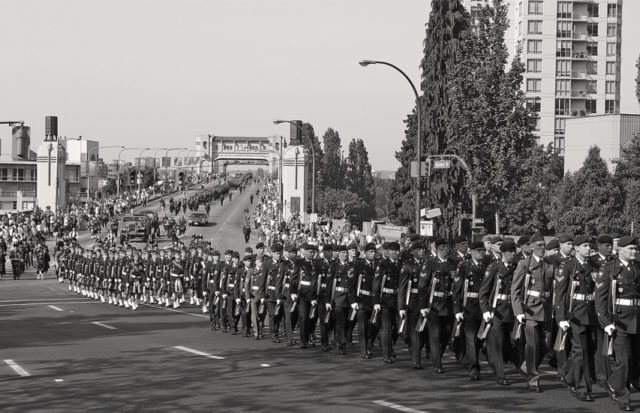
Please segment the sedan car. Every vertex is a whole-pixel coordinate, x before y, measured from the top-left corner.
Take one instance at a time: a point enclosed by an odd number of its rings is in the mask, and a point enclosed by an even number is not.
[[[195,225],[199,226],[201,225],[205,225],[205,227],[208,223],[208,215],[205,213],[198,212],[194,212],[189,215],[188,219],[188,223],[190,226]]]

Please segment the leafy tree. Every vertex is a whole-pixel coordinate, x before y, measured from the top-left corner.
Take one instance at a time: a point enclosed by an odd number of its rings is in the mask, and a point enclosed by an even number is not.
[[[640,217],[638,210],[640,203],[640,193],[638,190],[638,182],[640,182],[640,135],[636,135],[623,147],[621,155],[616,167],[615,174],[615,180],[621,187],[625,201],[622,219],[625,228],[630,228],[633,223],[638,223]]]
[[[550,226],[556,233],[565,232],[576,235],[580,234],[595,235],[620,230],[620,223],[619,212],[623,206],[622,192],[613,179],[604,160],[600,157],[600,149],[596,147],[591,147],[582,167],[573,174],[569,173],[558,185],[547,210],[550,220]]]
[[[640,103],[640,56],[639,56],[637,61],[636,64],[637,71],[636,84],[636,96],[639,103]]]
[[[344,188],[344,173],[342,161],[341,144],[341,140],[338,132],[329,127],[323,136],[323,154],[321,167],[318,175],[321,186],[325,188],[341,189]]]
[[[102,193],[106,196],[110,196],[115,195],[117,191],[116,180],[111,178],[109,178],[106,183],[102,189]]]
[[[360,198],[354,193],[345,189],[340,189],[326,188],[318,194],[317,203],[318,213],[329,218],[338,219],[344,219],[357,220],[356,216],[365,206]]]
[[[389,219],[393,222],[400,225],[405,225],[415,229],[415,186],[414,179],[410,177],[410,163],[415,160],[416,155],[415,150],[415,139],[417,119],[414,111],[405,122],[407,126],[405,133],[406,137],[402,142],[402,146],[400,151],[396,152],[396,159],[400,162],[400,166],[396,172],[393,183],[390,190],[386,205],[386,212]]]
[[[302,128],[302,140],[301,144],[306,148],[308,148],[310,157],[309,160],[312,161],[311,156],[312,152],[311,147],[312,146],[315,153],[316,183],[316,199],[320,188],[318,184],[319,182],[317,175],[318,175],[318,171],[321,167],[322,163],[323,154],[319,139],[315,134],[313,126],[308,123],[303,123]],[[310,169],[308,185],[309,191],[307,202],[307,212],[311,212],[312,207],[311,204],[312,197],[311,196],[312,181],[313,177]]]
[[[368,157],[368,153],[362,139],[353,139],[349,145],[348,157],[346,159],[346,189],[354,193],[359,197],[363,204],[362,208],[358,215],[359,221],[367,221],[375,217],[375,186],[372,174],[372,169]]]
[[[375,191],[375,201],[376,215],[378,218],[385,217],[386,213],[386,203],[389,198],[393,180],[374,177]]]

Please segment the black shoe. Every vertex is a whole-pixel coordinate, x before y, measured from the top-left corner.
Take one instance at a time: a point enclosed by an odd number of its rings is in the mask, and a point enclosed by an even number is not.
[[[585,392],[586,393],[575,392],[574,394],[577,400],[585,402],[593,402],[594,400],[590,394]]]
[[[415,369],[423,369],[423,366],[420,364],[414,364],[413,367]]]
[[[444,373],[444,369],[442,367],[438,367],[434,369],[435,373],[438,374],[442,374]]]
[[[306,343],[302,343],[301,348],[302,349],[308,349],[309,347],[310,346]]]
[[[505,378],[498,378],[497,380],[497,384],[503,386],[509,386],[511,383]]]
[[[565,383],[565,379],[564,375],[561,375],[559,373],[557,377],[560,382]]]
[[[568,386],[568,388],[573,397],[575,397],[577,398],[579,393],[576,390],[575,386]]]
[[[274,337],[273,339],[272,337],[272,342],[277,344],[280,343],[281,343],[281,341],[278,337]]]
[[[328,352],[329,350],[328,346],[326,344],[322,344],[321,347],[321,351],[324,352]]]
[[[346,350],[344,349],[340,349],[338,353],[340,355],[346,355]]]
[[[353,347],[354,345],[353,341],[350,341],[346,344],[350,347]]]
[[[631,403],[624,403],[620,402],[622,403],[618,403],[619,409],[623,411],[633,411],[633,409],[630,404]]]
[[[385,364],[391,364],[394,362],[389,358],[384,358],[383,360]]]
[[[539,386],[529,386],[528,389],[530,392],[541,393],[543,392],[543,389]]]
[[[480,377],[478,373],[475,373],[470,376],[470,380],[475,381],[479,381],[480,379]]]

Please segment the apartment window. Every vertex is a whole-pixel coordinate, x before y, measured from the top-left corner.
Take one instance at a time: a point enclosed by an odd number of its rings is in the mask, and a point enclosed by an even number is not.
[[[572,34],[572,26],[571,22],[567,21],[558,21],[557,26],[557,37],[560,38],[571,38]]]
[[[586,67],[587,71],[586,69],[588,75],[597,75],[597,62],[587,62]]]
[[[607,16],[610,18],[614,18],[618,17],[621,13],[621,7],[616,4],[608,4],[607,12]]]
[[[569,2],[564,1],[566,2],[558,2],[557,14],[557,18],[571,18],[572,16],[572,4],[573,3]]]
[[[608,23],[607,26],[607,37],[619,37],[620,35],[620,26],[614,23]]]
[[[556,48],[557,46],[556,55],[558,57],[570,57],[571,55],[572,45],[572,41],[560,40],[556,42]]]
[[[614,100],[606,100],[605,103],[605,113],[610,114],[617,113],[616,108],[616,101]]]
[[[527,79],[527,92],[530,93],[540,93],[541,91],[541,79]]]
[[[594,42],[590,42],[592,43],[587,43],[587,48],[586,46],[587,52],[587,54],[590,56],[597,56],[598,54],[598,43]]]
[[[563,155],[564,151],[564,146],[565,140],[564,136],[554,136],[554,149],[562,155]]]
[[[541,68],[542,60],[540,59],[527,59],[527,72],[530,73],[537,73],[541,72]]]
[[[12,204],[12,208],[13,210],[17,210],[17,201],[13,201]]]
[[[538,97],[534,98],[527,98],[526,97],[525,102],[527,109],[528,109],[534,112],[540,112],[541,108],[541,99]]]
[[[597,101],[595,100],[586,100],[585,103],[585,109],[587,113],[592,113],[590,114],[596,113],[597,109]]]
[[[5,181],[9,180],[9,177],[8,168],[0,168],[0,181]]]
[[[555,134],[564,135],[565,131],[566,119],[559,118],[555,118],[555,128],[554,132]]]
[[[24,181],[24,169],[22,168],[13,168],[13,180],[22,181]]]
[[[542,40],[528,40],[527,43],[527,53],[534,54],[538,54],[542,53]]]
[[[528,23],[528,34],[533,35],[538,34],[542,34],[542,21],[540,20],[529,20]]]
[[[565,80],[557,79],[556,82],[556,95],[559,96],[569,96],[571,92],[571,84],[570,80]]]
[[[556,76],[567,77],[571,76],[571,61],[569,60],[557,60],[556,63]]]
[[[225,144],[227,143],[223,144],[223,151],[233,151],[233,144]]]
[[[30,171],[29,180],[33,182],[37,182],[37,169],[30,169]]]
[[[542,15],[543,11],[543,1],[535,0],[537,1],[531,0],[528,4],[528,14],[531,15]]]
[[[606,62],[606,74],[609,75],[616,75],[617,73],[617,62]]]
[[[617,82],[613,81],[606,81],[605,88],[606,89],[605,92],[607,94],[616,94],[619,88]]]
[[[557,115],[561,115],[568,116],[570,113],[570,99],[561,98],[557,98],[556,100],[555,98],[555,114]]]
[[[619,52],[618,43],[608,42],[607,45],[607,56],[619,56]]]
[[[590,94],[594,94],[597,93],[597,81],[587,81],[586,84],[586,93]]]
[[[589,3],[587,6],[588,16],[591,17],[599,17],[599,4],[595,3]]]
[[[598,37],[598,23],[587,23],[587,33],[589,37]]]
[[[534,131],[540,131],[540,125],[541,119],[536,114],[535,118]]]

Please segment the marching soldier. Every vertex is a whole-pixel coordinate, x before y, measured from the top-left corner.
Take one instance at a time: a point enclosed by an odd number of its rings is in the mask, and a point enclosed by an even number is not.
[[[349,317],[347,320],[346,334],[346,338],[347,344],[350,347],[354,346],[353,339],[353,331],[357,323],[357,317]],[[356,263],[359,258],[359,253],[357,244],[355,242],[351,242],[351,243],[347,245],[348,259],[355,271],[355,267]],[[351,304],[353,309],[353,312],[357,313],[357,304],[355,301],[355,297],[351,297],[354,299]]]
[[[238,326],[240,318],[240,311],[236,308],[241,305],[241,298],[238,293],[237,286],[240,282],[239,278],[241,274],[239,274],[239,261],[240,259],[239,252],[233,251],[231,255],[231,265],[228,265],[225,270],[224,281],[225,289],[224,287],[222,297],[226,304],[226,312],[227,324],[223,323],[223,332],[228,332],[230,329],[232,335],[238,335]]]
[[[280,244],[274,244],[271,248],[271,258],[266,261],[263,265],[263,273],[266,277],[266,297],[269,321],[269,327],[272,343],[280,343],[279,333],[280,329],[280,324],[283,316],[282,305],[282,300],[278,289],[279,281],[279,271],[281,263],[281,257],[283,249]]]
[[[318,311],[318,317],[320,324],[320,337],[321,351],[326,352],[330,350],[329,341],[329,337],[333,329],[334,321],[332,307],[332,289],[335,267],[335,262],[333,259],[333,245],[329,244],[324,244],[322,251],[322,258],[318,259],[315,266],[318,270],[318,300],[319,304]]]
[[[243,257],[242,265],[239,264],[236,287],[236,297],[240,297],[240,311],[236,307],[236,312],[240,312],[240,318],[242,322],[243,336],[244,338],[251,337],[252,319],[251,321],[252,315],[250,303],[250,296],[248,300],[247,297],[249,294],[247,287],[250,275],[253,271],[253,256],[250,254]]]
[[[395,358],[395,354],[393,346],[398,336],[399,317],[398,312],[398,300],[397,296],[398,292],[400,273],[402,265],[399,261],[400,245],[396,242],[390,242],[388,245],[388,251],[389,257],[382,261],[377,265],[375,278],[373,286],[374,302],[374,311],[379,311],[381,315],[381,341],[383,360],[386,364],[391,364]]]
[[[170,288],[174,310],[175,309],[179,308],[181,299],[184,291],[183,282],[186,264],[186,252],[183,251],[182,254],[175,252],[174,254],[174,258],[171,263],[170,278]]]
[[[611,369],[609,359],[606,355],[606,351],[607,339],[604,330],[597,327],[594,331],[596,346],[596,351],[594,355],[594,366],[596,377],[596,381],[601,388],[611,392],[609,380]],[[615,259],[612,254],[613,248],[613,239],[610,235],[602,234],[597,239],[597,253],[593,258],[592,262],[597,268],[599,273],[604,271],[605,264]]]
[[[287,346],[292,346],[296,345],[294,338],[294,333],[298,320],[298,296],[291,287],[297,250],[294,245],[286,245],[285,250],[286,254],[280,265],[278,276],[277,290],[282,304],[282,311],[284,312],[285,324],[285,330],[287,341]]]
[[[639,379],[640,339],[639,315],[640,311],[640,266],[636,260],[638,255],[638,239],[628,236],[622,236],[618,242],[618,257],[605,265],[596,285],[596,308],[599,321],[607,336],[608,343],[607,350],[611,347],[613,358],[611,369],[610,384],[613,391],[609,393],[613,401],[618,403],[619,408],[624,411],[631,411],[629,383],[637,384]]]
[[[290,292],[298,296],[299,325],[301,344],[302,349],[308,348],[310,344],[310,337],[311,333],[310,328],[312,315],[317,312],[317,283],[318,281],[312,258],[316,246],[305,244],[301,247],[303,258],[296,259],[292,275]]]
[[[558,334],[558,320],[555,313],[557,304],[557,300],[555,294],[557,284],[562,282],[566,278],[564,269],[574,255],[574,240],[569,234],[561,234],[557,237],[559,248],[559,253],[553,257],[558,265],[558,273],[555,278],[553,284],[553,288],[554,294],[552,299],[554,323],[553,323],[550,337],[548,341],[550,350],[552,348]],[[558,375],[560,380],[564,382],[564,378],[567,372],[568,366],[568,360],[571,350],[573,340],[567,340],[567,344],[562,351],[552,353],[551,365],[557,364]]]
[[[523,236],[519,237],[517,243],[517,247],[521,250],[515,255],[514,260],[515,264],[524,259],[527,259],[531,254],[531,248],[528,234]]]
[[[332,304],[335,320],[335,333],[338,350],[339,355],[345,355],[347,343],[347,324],[349,320],[350,309],[355,302],[355,288],[356,278],[354,272],[354,264],[347,259],[347,249],[344,245],[340,245],[336,248],[340,260],[336,263],[334,277],[332,283]]]
[[[468,239],[464,236],[458,236],[455,240],[456,246],[456,250],[448,256],[449,260],[454,261],[458,265],[465,261],[469,260],[471,258],[469,252],[469,243]]]
[[[251,321],[254,328],[254,337],[257,341],[263,337],[262,332],[264,324],[264,320],[267,310],[266,298],[266,272],[263,271],[263,255],[255,256],[255,266],[250,271],[247,277],[246,293],[245,298],[250,304]]]
[[[511,295],[514,312],[518,322],[517,329],[524,328],[526,344],[525,349],[525,356],[527,375],[528,389],[533,392],[541,393],[543,390],[539,383],[539,377],[538,368],[545,354],[545,332],[549,331],[551,320],[551,299],[553,280],[557,272],[557,267],[553,261],[545,257],[545,241],[539,232],[529,239],[533,249],[532,256],[519,262],[514,275],[511,287]]]
[[[357,307],[358,337],[361,353],[361,357],[365,359],[371,359],[372,355],[373,341],[377,334],[375,324],[371,324],[372,315],[374,310],[373,289],[373,285],[375,277],[375,271],[377,263],[375,261],[376,245],[372,243],[367,243],[364,248],[365,258],[360,259],[356,262],[357,286],[356,295]],[[378,311],[374,320],[377,318]]]

